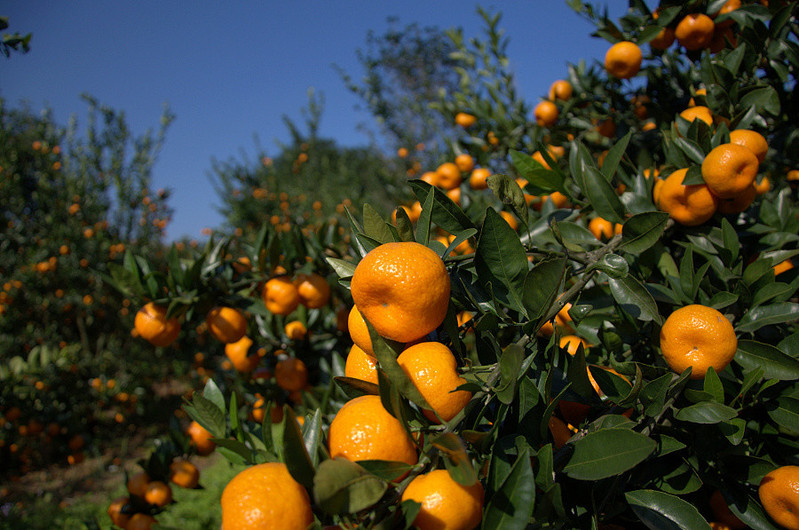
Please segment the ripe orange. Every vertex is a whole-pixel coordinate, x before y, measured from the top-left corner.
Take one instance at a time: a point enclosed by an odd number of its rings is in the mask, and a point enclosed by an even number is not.
[[[151,481],[146,488],[144,498],[149,504],[162,507],[172,502],[172,492],[170,486],[160,481]]]
[[[701,120],[710,126],[713,126],[713,116],[709,108],[704,106],[694,106],[684,110],[678,115],[690,122],[692,122],[697,119]]]
[[[462,181],[461,171],[455,163],[447,162],[442,164],[435,170],[438,177],[438,186],[445,190],[450,190],[459,187]]]
[[[377,372],[377,359],[360,348],[357,344],[352,346],[347,357],[345,365],[345,376],[373,383],[378,385]]]
[[[778,468],[768,473],[761,481],[758,492],[761,503],[768,514],[774,521],[785,528],[799,529],[799,466],[787,465]]]
[[[150,530],[152,526],[157,523],[156,519],[152,516],[144,513],[136,513],[130,517],[129,521],[125,527],[125,530]]]
[[[675,33],[673,29],[669,27],[664,27],[657,35],[657,36],[650,41],[649,44],[652,49],[660,50],[664,50],[670,47],[673,43],[675,39]]]
[[[219,341],[225,343],[233,343],[239,341],[245,334],[247,330],[247,321],[244,315],[240,310],[230,307],[218,306],[210,310],[206,317],[206,322],[209,332]]]
[[[379,396],[365,395],[348,401],[338,412],[329,427],[328,440],[331,458],[335,458],[340,456],[352,461],[377,459],[382,460],[403,462],[412,465],[417,464],[417,455],[415,446],[399,421],[384,408]]]
[[[258,365],[260,358],[254,351],[249,355],[252,348],[253,342],[250,338],[244,336],[236,342],[225,344],[225,353],[235,369],[240,372],[245,373],[252,372]]]
[[[679,223],[688,226],[694,226],[701,225],[712,217],[718,206],[718,198],[711,192],[706,184],[690,185],[683,185],[682,182],[688,170],[684,168],[673,172],[661,185],[655,187],[656,205],[663,211],[668,212],[669,216]]]
[[[764,176],[759,183],[755,181],[754,185],[757,195],[762,195],[768,192],[771,186],[769,178],[766,176]]]
[[[570,99],[573,93],[573,88],[570,82],[563,80],[557,80],[550,85],[549,94],[549,99],[552,101],[559,99],[566,101]]]
[[[565,445],[571,437],[573,433],[569,429],[566,423],[562,420],[554,416],[551,416],[548,422],[548,427],[553,437],[553,442],[556,448],[559,449]]]
[[[730,509],[720,490],[715,490],[711,496],[709,502],[711,510],[715,518],[721,523],[725,525],[732,530],[741,530],[747,527]]]
[[[559,343],[559,347],[567,350],[570,355],[574,356],[577,352],[581,343],[585,351],[589,348],[589,344],[583,339],[575,335],[567,335],[561,337]]]
[[[737,339],[731,323],[725,316],[715,309],[697,304],[693,304],[678,309],[669,316],[661,329],[660,344],[665,361],[674,372],[681,373],[688,367],[692,367],[691,379],[702,379],[711,365],[717,373],[723,370],[731,361],[737,351]]]
[[[199,483],[199,470],[195,465],[188,461],[182,460],[176,460],[171,463],[170,468],[170,481],[178,486],[189,489],[193,489],[197,487]]]
[[[642,53],[640,48],[635,43],[627,41],[623,41],[617,43],[610,47],[606,53],[604,64],[608,74],[620,79],[628,79],[636,75],[640,71],[642,60]]]
[[[180,329],[180,325],[177,318],[166,318],[168,308],[149,302],[138,311],[134,320],[134,327],[140,336],[148,341],[155,346],[162,347],[166,347],[170,345],[177,339]]]
[[[707,94],[707,89],[705,88],[699,88],[695,90],[695,96],[706,96]],[[696,106],[696,102],[695,101],[693,96],[689,101],[688,107],[692,107]]]
[[[491,175],[491,171],[486,168],[478,168],[473,170],[470,176],[469,180],[469,184],[472,189],[478,190],[487,189],[487,178]]]
[[[730,143],[717,146],[707,154],[702,164],[702,175],[704,180],[711,192],[718,197],[724,199],[734,198],[752,186],[758,171],[759,165],[757,158],[754,153],[747,148],[737,144]]]
[[[293,357],[277,362],[275,369],[275,375],[278,386],[288,391],[298,391],[304,389],[307,383],[307,368],[302,360]]]
[[[738,129],[730,132],[730,143],[740,145],[746,147],[755,154],[759,163],[762,163],[768,151],[768,145],[765,137],[756,131],[742,129]]]
[[[712,19],[706,15],[702,14],[689,14],[680,21],[675,29],[675,33],[678,43],[683,46],[688,50],[698,50],[707,47],[710,43],[712,39],[715,25]]]
[[[227,529],[250,530],[265,528],[278,528],[288,530],[305,530],[314,520],[308,493],[290,474],[284,463],[264,463],[249,467],[239,473],[226,485],[221,496],[222,526]]]
[[[775,276],[783,273],[794,268],[793,262],[789,259],[787,259],[775,265],[773,268]]]
[[[477,120],[475,116],[464,112],[458,112],[455,117],[455,123],[460,126],[464,128],[468,128],[475,124]]]
[[[108,508],[107,512],[113,524],[125,529],[130,519],[130,514],[122,513],[122,509],[129,503],[129,497],[121,497],[111,502]]]
[[[426,182],[432,186],[440,186],[440,180],[438,174],[434,171],[427,171],[421,175],[420,180]]]
[[[611,118],[602,121],[598,124],[597,129],[600,135],[608,138],[612,138],[615,136],[616,128],[615,121]]]
[[[400,147],[397,151],[397,156],[400,158],[406,158],[408,155],[408,149],[404,147]]]
[[[461,154],[457,155],[454,162],[455,164],[461,172],[467,172],[471,171],[474,167],[475,163],[474,158],[470,155],[466,153]]]
[[[150,481],[148,474],[144,472],[140,472],[130,476],[126,484],[129,494],[131,495],[143,498],[145,494],[147,485]]]
[[[330,298],[331,289],[324,277],[314,273],[315,274],[299,274],[294,282],[299,296],[300,303],[309,308],[320,308],[326,305]]]
[[[589,221],[588,229],[598,240],[609,239],[615,234],[620,233],[622,224],[614,224],[600,217],[596,217]]]
[[[556,208],[565,208],[569,206],[569,201],[567,196],[560,192],[556,191],[548,195],[542,197],[542,202],[549,200],[554,204]]]
[[[400,342],[411,342],[426,335],[438,327],[443,321],[449,304],[450,282],[446,267],[440,257],[431,249],[415,242],[386,243],[370,251],[357,265],[351,281],[351,290],[353,299],[365,318],[370,322],[381,336]]]
[[[746,211],[754,201],[757,195],[755,184],[751,185],[739,194],[732,198],[726,199],[720,199],[718,203],[718,211],[723,214],[734,214]]]
[[[360,348],[367,353],[373,355],[373,349],[369,332],[363,317],[357,307],[354,304],[349,313],[348,320],[348,329],[353,342]]]
[[[504,210],[499,212],[500,215],[508,224],[514,231],[518,229],[518,222],[513,214]]]
[[[402,501],[411,500],[421,503],[421,507],[413,523],[419,530],[437,530],[441,529],[462,530],[470,530],[477,527],[481,523],[484,495],[484,490],[479,480],[470,486],[464,486],[454,481],[446,470],[433,470],[428,473],[417,476],[408,485],[402,495]]]
[[[288,323],[284,326],[284,330],[288,338],[292,340],[303,340],[307,333],[307,328],[302,322],[298,321],[293,321]]]
[[[191,444],[195,447],[198,455],[202,456],[206,456],[210,454],[214,451],[216,444],[210,439],[214,436],[201,425],[195,421],[192,421],[187,430],[187,435],[189,436]]]
[[[397,361],[425,399],[444,421],[448,421],[455,417],[468,403],[472,396],[471,392],[454,390],[467,381],[457,373],[457,362],[450,349],[441,343],[433,342],[421,342],[406,349],[398,356]],[[424,415],[432,421],[439,423],[433,411],[425,410]]]
[[[262,290],[262,298],[268,310],[277,315],[287,315],[294,311],[298,306],[300,302],[300,296],[295,285],[286,276],[278,276],[267,281]]]
[[[534,117],[537,124],[542,127],[550,127],[555,124],[559,115],[559,111],[556,105],[550,101],[543,101],[538,103],[534,109]]]

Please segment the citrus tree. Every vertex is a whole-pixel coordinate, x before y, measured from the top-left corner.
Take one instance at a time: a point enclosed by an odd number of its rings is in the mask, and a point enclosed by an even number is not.
[[[265,351],[266,370],[231,385],[223,378],[210,379],[183,407],[193,421],[187,435],[198,453],[210,438],[220,453],[247,469],[231,481],[221,498],[223,527],[246,528],[250,521],[278,527],[450,528],[744,528],[797,528],[796,466],[798,347],[795,256],[798,227],[794,181],[797,177],[796,70],[799,65],[796,4],[725,1],[664,2],[656,11],[636,0],[622,19],[611,22],[597,6],[575,1],[572,7],[597,25],[596,35],[610,42],[603,64],[577,63],[534,105],[512,92],[498,16],[485,13],[487,37],[464,43],[459,32],[450,33],[461,78],[460,90],[437,99],[436,108],[463,132],[449,141],[451,159],[408,183],[419,203],[386,217],[367,204],[348,214],[351,234],[339,239],[262,229],[247,255],[249,270],[236,282],[237,255],[220,242],[195,259],[173,262],[163,284],[148,287],[166,330],[173,314],[190,330],[213,305],[234,306],[250,314],[241,325]],[[322,307],[286,303],[312,270],[325,276],[332,295]],[[115,506],[114,514],[151,516],[163,508],[129,485],[131,496]],[[281,323],[307,318],[308,335],[326,339],[298,350]],[[258,391],[271,414],[250,415]],[[298,401],[287,382],[296,378],[305,385]],[[347,304],[346,334],[338,301]],[[126,275],[141,277],[139,268],[128,267]],[[297,360],[310,369],[306,381]],[[279,493],[291,502],[273,502]]]

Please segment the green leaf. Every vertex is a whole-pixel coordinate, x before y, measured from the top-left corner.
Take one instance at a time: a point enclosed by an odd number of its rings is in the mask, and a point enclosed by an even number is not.
[[[500,380],[495,392],[500,402],[507,404],[512,403],[515,395],[516,385],[524,356],[524,351],[522,347],[517,344],[512,343],[504,350],[500,359]]]
[[[635,254],[639,254],[648,249],[658,241],[665,230],[669,217],[666,212],[646,212],[634,215],[624,222],[622,234],[623,238],[620,248],[628,252]]]
[[[522,301],[524,282],[528,269],[528,263],[525,251],[518,236],[497,212],[488,207],[478,241],[474,260],[479,280],[486,284],[490,282],[493,288],[495,296],[503,303],[523,314],[527,312]]]
[[[523,292],[523,300],[530,320],[536,320],[541,318],[553,304],[558,293],[566,270],[567,258],[556,258],[542,261],[533,267],[526,275]]]
[[[792,380],[799,379],[799,360],[787,355],[777,348],[771,345],[751,340],[738,340],[738,349],[733,360],[748,370],[759,368],[764,370],[763,376],[767,379]]]
[[[225,400],[224,396],[219,388],[213,379],[209,379],[204,387],[202,395],[205,399],[213,403],[218,409],[224,413],[226,409]]]
[[[432,216],[434,208],[435,192],[435,188],[430,188],[425,198],[419,200],[422,204],[422,211],[417,221],[416,234],[416,241],[422,245],[427,246],[430,240],[430,236]]]
[[[388,484],[370,473],[357,464],[342,458],[324,460],[319,466],[313,481],[313,491],[316,502],[322,510],[329,514],[343,514],[354,513],[369,508],[379,501],[388,488]]]
[[[676,419],[693,423],[706,424],[714,424],[735,418],[738,414],[736,410],[720,403],[709,401],[704,401],[679,410],[675,415]]]
[[[502,203],[510,206],[516,214],[523,222],[526,226],[529,222],[529,209],[527,205],[524,193],[517,183],[508,176],[501,174],[493,174],[486,179],[488,186]]]
[[[799,399],[785,396],[777,398],[776,403],[771,404],[768,410],[768,415],[778,426],[786,429],[795,435],[799,433]]]
[[[535,496],[535,485],[530,458],[529,449],[525,448],[519,454],[507,478],[492,496],[483,514],[482,528],[486,530],[499,528],[512,530],[517,529],[522,530],[527,528],[534,504]]]
[[[453,480],[458,483],[465,486],[470,486],[474,484],[478,481],[478,477],[462,440],[455,433],[443,433],[432,438],[430,442],[432,446],[436,448],[446,456],[445,463],[448,472]]]
[[[396,209],[396,224],[399,237],[401,241],[408,242],[415,241],[412,224],[406,210],[400,207]]]
[[[302,436],[299,424],[291,407],[284,405],[283,451],[283,455],[287,468],[294,479],[305,487],[310,489],[313,485],[315,471]]]
[[[441,190],[421,180],[416,179],[408,182],[420,202],[422,202],[427,198],[428,193],[432,188],[436,205],[432,213],[432,221],[441,228],[449,233],[454,234],[461,232],[470,228],[477,228],[474,224],[464,212]]]
[[[340,278],[344,279],[351,278],[354,273],[356,266],[354,263],[340,259],[329,257],[325,257],[327,262]]]
[[[638,280],[631,276],[620,279],[610,278],[608,282],[613,297],[623,310],[633,317],[643,321],[653,321],[662,325],[663,321],[657,310],[657,306],[652,296]]]
[[[515,150],[509,150],[511,159],[514,166],[521,176],[542,192],[558,191],[567,195],[567,191],[564,186],[562,177],[555,171],[544,168],[534,160],[530,156]]]
[[[395,481],[412,470],[414,466],[402,462],[398,462],[379,460],[359,460],[358,464],[372,474],[383,480],[390,481]]]
[[[654,417],[660,414],[664,407],[671,382],[673,378],[672,374],[668,373],[645,384],[640,393],[640,399],[645,406],[644,412],[647,416]]]
[[[365,202],[363,209],[363,226],[365,235],[381,243],[395,242],[395,239],[388,224],[372,206]]]
[[[607,154],[604,159],[602,166],[601,171],[607,180],[611,180],[615,174],[621,160],[632,136],[632,130],[631,130],[608,150]],[[658,27],[655,34],[660,31]]]
[[[714,401],[720,403],[724,404],[724,391],[722,383],[714,368],[710,365],[705,375],[703,386],[704,391],[712,396]]]
[[[747,312],[738,323],[736,327],[736,331],[741,332],[752,332],[768,325],[777,324],[794,321],[799,317],[799,304],[795,303],[783,302],[765,306],[756,307]]]
[[[775,116],[779,115],[780,109],[780,104],[779,95],[773,87],[769,86],[763,86],[749,91],[741,98],[738,104],[739,108],[744,108],[755,107],[759,110],[761,109]]]
[[[629,274],[629,265],[626,259],[619,255],[611,253],[604,255],[601,260],[600,260],[593,265],[601,271],[606,274],[611,278],[618,279],[623,279]]]
[[[211,401],[203,397],[199,392],[195,392],[190,403],[186,403],[183,408],[192,419],[196,421],[216,438],[224,438],[226,433],[225,409],[221,409]]]
[[[625,209],[612,185],[606,179],[599,170],[591,166],[587,166],[582,176],[583,191],[592,206],[599,216],[613,223],[622,223],[625,215]]]
[[[682,530],[686,529],[697,530],[709,530],[710,526],[700,514],[694,506],[676,496],[652,490],[637,490],[625,493],[625,498],[632,509],[642,522],[652,530]]]
[[[563,469],[570,477],[581,480],[598,480],[614,476],[631,469],[648,457],[655,449],[657,445],[655,441],[644,435],[631,430],[625,429],[611,428],[590,433],[573,442],[574,452],[568,463]]]

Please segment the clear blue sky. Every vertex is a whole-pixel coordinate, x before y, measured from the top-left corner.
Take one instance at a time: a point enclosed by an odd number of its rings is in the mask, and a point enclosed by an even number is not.
[[[34,110],[50,107],[62,125],[72,113],[85,122],[86,108],[78,96],[85,91],[113,108],[124,110],[136,135],[156,126],[165,102],[177,118],[168,132],[165,146],[155,167],[153,187],[170,187],[175,215],[167,231],[169,239],[185,236],[199,238],[201,228],[218,226],[222,220],[213,207],[217,200],[208,176],[211,159],[241,158],[242,151],[255,156],[255,134],[270,154],[278,152],[273,140],[289,138],[281,118],[284,114],[299,121],[309,86],[324,94],[326,105],[319,133],[344,145],[364,145],[368,140],[357,128],[358,123],[373,123],[368,115],[354,110],[358,100],[348,92],[331,64],[338,64],[357,78],[361,74],[355,57],[370,28],[381,34],[387,27],[387,16],[398,16],[402,25],[412,22],[444,28],[462,27],[467,37],[481,35],[482,26],[474,3],[461,0],[390,2],[370,0],[213,1],[143,0],[139,1],[75,0],[68,2],[17,0],[0,7],[0,15],[9,17],[10,32],[33,33],[30,53],[0,59],[0,97],[13,107],[26,100]],[[566,64],[584,58],[589,61],[602,58],[609,43],[589,37],[592,27],[568,8],[563,0],[531,0],[481,3],[482,7],[503,12],[502,26],[510,38],[509,50],[521,94],[530,102],[545,94],[552,81],[566,76]],[[612,0],[611,15],[621,15],[628,2]]]

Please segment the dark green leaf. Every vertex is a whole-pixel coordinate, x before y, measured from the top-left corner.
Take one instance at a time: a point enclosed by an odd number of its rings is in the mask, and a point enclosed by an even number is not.
[[[745,314],[738,323],[736,327],[736,331],[741,332],[752,332],[768,325],[777,324],[794,321],[799,317],[799,304],[795,303],[783,302],[765,306],[755,307]]]
[[[679,410],[675,415],[676,419],[693,423],[706,424],[713,424],[730,420],[737,417],[737,410],[722,404],[710,401],[704,401]]]
[[[751,340],[738,340],[738,349],[733,360],[747,369],[763,368],[764,372],[763,376],[767,379],[792,380],[799,379],[799,361],[787,355],[775,347],[767,344]]]
[[[657,306],[652,296],[640,282],[631,276],[620,279],[609,278],[608,283],[612,294],[617,303],[630,315],[640,320],[647,321],[653,321],[662,325],[662,317],[658,314]]]
[[[662,235],[665,230],[669,217],[668,213],[662,212],[647,212],[634,215],[625,221],[623,225],[623,239],[620,247],[626,251],[635,254],[639,254],[654,245]]]
[[[488,177],[487,182],[489,187],[500,200],[504,204],[509,205],[526,226],[529,222],[529,211],[523,191],[516,182],[507,175],[499,174],[494,174]]]
[[[526,311],[522,301],[524,282],[528,269],[528,263],[525,251],[517,235],[504,219],[492,209],[488,207],[477,246],[474,260],[479,279],[486,283],[490,282],[493,288],[495,296],[501,301],[524,315]]]
[[[551,306],[560,290],[560,286],[566,269],[566,257],[541,261],[527,273],[524,284],[524,291],[523,301],[528,313],[528,317],[532,320],[536,320],[542,317]]]
[[[500,359],[500,382],[495,390],[497,397],[502,403],[509,404],[513,401],[515,394],[516,386],[522,362],[524,358],[524,351],[522,347],[516,344],[511,344],[504,350]]]
[[[613,428],[592,432],[574,442],[574,452],[563,471],[573,478],[581,480],[598,480],[617,475],[631,469],[648,457],[655,449],[657,445],[655,441],[642,434],[626,429]]]
[[[296,416],[292,408],[284,405],[284,415],[283,446],[285,463],[290,473],[294,479],[305,487],[309,489],[313,487],[315,470],[305,445]]]
[[[612,185],[606,179],[599,170],[591,166],[587,166],[582,176],[583,190],[589,201],[599,216],[613,223],[622,223],[625,215],[625,209]]]
[[[608,150],[607,154],[604,159],[602,166],[601,171],[607,180],[611,180],[615,174],[621,160],[632,136],[632,130],[631,130]],[[659,32],[659,28],[655,29]]]
[[[694,506],[676,496],[653,490],[638,490],[625,493],[625,497],[631,508],[643,523],[652,530],[683,530],[687,529],[696,530],[709,530],[710,526],[700,514]]]
[[[381,243],[387,243],[395,241],[393,234],[390,229],[389,226],[376,210],[366,202],[363,207],[363,226],[365,235]]]
[[[484,512],[482,525],[482,529],[517,529],[522,530],[526,528],[534,505],[535,495],[535,485],[530,458],[529,450],[525,448],[519,454],[508,477],[492,496],[490,501]]]
[[[388,488],[388,483],[374,476],[357,464],[341,458],[324,460],[319,466],[313,481],[313,491],[316,502],[327,514],[341,514],[354,513],[369,508],[379,501]]]

